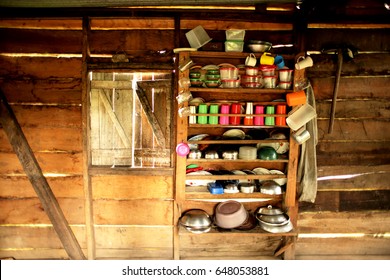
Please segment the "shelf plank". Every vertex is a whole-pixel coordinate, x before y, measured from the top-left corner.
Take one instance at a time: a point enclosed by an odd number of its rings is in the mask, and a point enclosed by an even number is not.
[[[235,159],[237,160],[219,159],[208,159],[202,158],[204,159],[187,159],[187,164],[196,163],[225,163],[223,162],[230,163],[286,163],[290,160],[286,159],[266,160],[257,159],[253,160]],[[248,176],[257,176],[255,175],[245,175]],[[230,175],[228,176],[232,176],[234,175]],[[235,175],[238,176],[240,175]],[[259,176],[261,175],[256,175]],[[275,176],[277,175],[272,175]]]
[[[262,140],[204,140],[192,141],[188,141],[189,144],[242,144],[249,144],[268,143],[276,143],[274,142],[283,143],[288,143],[289,141],[285,139],[266,139]]]
[[[224,199],[251,199],[249,200],[260,199],[281,200],[282,196],[283,195],[269,195],[258,192],[250,193],[232,193],[216,194],[212,194],[209,192],[186,192],[186,199],[217,199],[215,200]]]
[[[290,89],[266,88],[268,89],[262,88],[241,88],[243,87],[235,88],[218,88],[196,87],[191,87],[188,89],[192,92],[205,92],[222,93],[226,94],[228,92],[234,92],[236,94],[254,93],[259,94],[265,93],[266,94],[285,94],[294,91]],[[286,102],[274,102],[270,101],[268,102],[259,102],[262,103],[268,103],[273,104],[277,103],[281,104]]]
[[[249,180],[253,179],[254,180],[258,179],[265,180],[279,179],[283,178],[287,178],[287,176],[285,175],[272,174],[258,175],[248,175],[250,174],[242,175],[188,175],[187,173],[186,179],[189,180],[197,179],[204,180],[238,180],[243,179],[243,180],[247,179]]]
[[[249,230],[226,229],[219,228],[217,227],[213,227],[210,231],[206,233],[202,233],[202,234],[206,235],[218,234],[216,235],[227,234],[231,236],[246,236],[251,235],[274,236],[278,236],[282,237],[286,236],[297,237],[299,233],[295,230],[285,233],[273,233],[267,232],[264,230],[259,227],[261,226],[257,226],[253,229]],[[195,233],[192,233],[181,226],[179,226],[179,235],[192,235]]]

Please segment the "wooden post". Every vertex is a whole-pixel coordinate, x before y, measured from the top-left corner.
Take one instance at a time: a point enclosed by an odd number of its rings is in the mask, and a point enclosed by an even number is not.
[[[89,171],[90,159],[89,146],[90,132],[88,128],[90,127],[89,112],[89,100],[88,95],[90,88],[89,89],[88,72],[88,64],[90,57],[89,41],[88,41],[90,30],[90,19],[87,17],[83,17],[83,32],[82,65],[82,118],[83,140],[83,182],[85,202],[85,216],[87,248],[87,257],[91,260],[95,259],[96,252],[95,243],[94,221],[93,216],[93,209],[92,188],[90,175]]]
[[[52,223],[54,228],[70,258],[76,260],[81,260],[86,259],[77,240],[74,235],[53,193],[44,176],[37,160],[36,159],[18,122],[2,91],[0,89],[0,121],[6,134],[26,173],[31,183],[41,202],[44,209]]]

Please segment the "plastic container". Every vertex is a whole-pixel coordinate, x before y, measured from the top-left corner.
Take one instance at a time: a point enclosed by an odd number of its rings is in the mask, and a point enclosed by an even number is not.
[[[245,35],[245,30],[238,30],[232,29],[230,30],[226,30],[225,32],[226,36],[226,40],[233,40],[240,41],[244,41]]]
[[[242,41],[225,41],[225,52],[243,52],[244,44],[244,42]]]
[[[306,95],[304,91],[303,90],[295,92],[286,94],[286,101],[288,106],[293,106],[302,105],[306,103]]]
[[[293,130],[295,131],[302,127],[305,124],[315,117],[316,117],[316,111],[313,107],[306,103],[297,109],[296,111],[292,112],[286,120],[287,125]]]
[[[234,80],[238,78],[238,68],[234,67],[221,67],[220,70],[220,76],[221,80]]]
[[[209,37],[207,33],[201,25],[198,26],[186,33],[186,36],[189,43],[191,47],[197,49],[203,46],[212,40],[213,39]]]

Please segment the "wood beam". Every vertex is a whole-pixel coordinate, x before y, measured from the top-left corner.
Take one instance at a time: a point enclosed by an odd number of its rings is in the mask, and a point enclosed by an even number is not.
[[[76,238],[69,225],[56,198],[49,185],[31,148],[28,143],[26,138],[3,92],[0,89],[0,121],[7,136],[12,146],[20,161],[23,168],[40,200],[45,211],[51,221],[56,232],[70,258],[76,260],[83,260],[85,257]]]

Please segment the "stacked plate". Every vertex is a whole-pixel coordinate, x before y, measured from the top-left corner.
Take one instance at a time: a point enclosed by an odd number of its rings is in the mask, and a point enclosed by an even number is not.
[[[248,146],[241,146],[239,149],[239,159],[253,160],[257,158],[257,149],[256,147]]]

